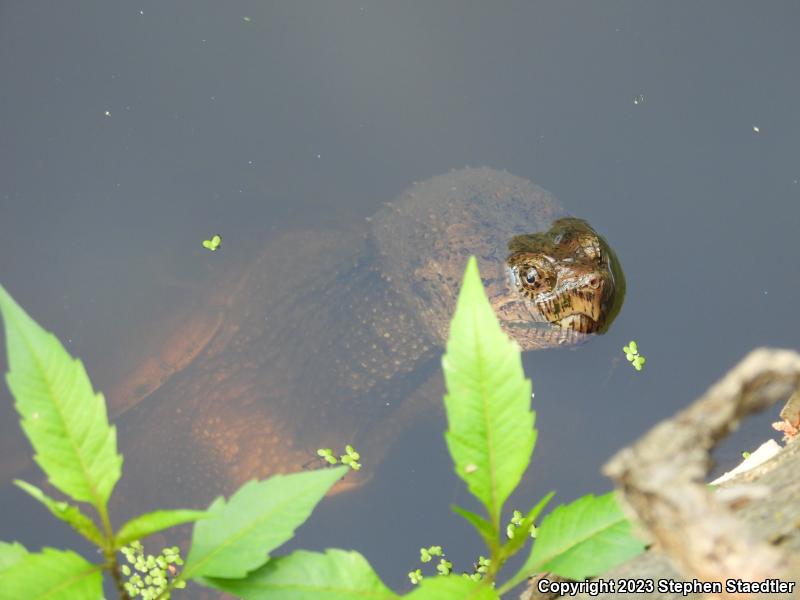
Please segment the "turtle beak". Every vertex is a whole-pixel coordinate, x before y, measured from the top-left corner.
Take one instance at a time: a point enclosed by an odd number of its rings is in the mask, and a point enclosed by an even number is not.
[[[599,323],[585,314],[573,314],[556,322],[561,328],[568,329],[581,333],[593,333],[599,329]]]
[[[600,329],[603,318],[605,300],[604,291],[606,284],[606,280],[595,273],[590,273],[580,278],[577,286],[567,293],[570,298],[570,310],[568,315],[555,321],[560,327],[584,333],[592,333]]]

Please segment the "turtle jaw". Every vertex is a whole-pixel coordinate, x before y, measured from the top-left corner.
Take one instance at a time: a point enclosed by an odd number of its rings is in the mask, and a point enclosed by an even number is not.
[[[564,329],[568,329],[581,333],[589,334],[601,331],[604,325],[608,307],[610,294],[607,289],[613,288],[606,273],[591,271],[575,278],[560,287],[559,293],[553,294],[548,294],[535,300],[536,307],[545,317],[549,322]]]
[[[503,331],[519,344],[520,348],[524,351],[556,347],[560,345],[582,343],[588,338],[587,334],[572,328],[561,327],[557,324],[544,321],[522,321],[510,322],[501,320],[500,324]]]
[[[561,310],[550,311],[544,306],[540,306],[543,313],[548,316],[550,322],[564,329],[570,329],[582,333],[594,333],[599,331],[603,326],[607,305],[607,295],[603,292],[608,283],[602,274],[596,273],[580,278],[577,286],[565,288],[559,295],[558,300],[549,303],[551,307],[554,305]]]
[[[596,322],[588,316],[572,314],[558,319],[548,319],[545,312],[533,302],[527,299],[518,297],[513,292],[510,299],[508,293],[500,297],[490,295],[490,302],[504,332],[517,342],[523,351],[552,347],[565,344],[573,344],[583,342],[587,335],[597,330]],[[579,327],[571,326],[572,321],[591,324],[591,326]]]
[[[510,277],[505,286],[490,287],[490,301],[504,330],[518,341],[523,350],[541,347],[545,344],[573,343],[586,334],[602,332],[605,324],[610,294],[613,289],[613,282],[607,273],[588,268],[577,274],[572,268],[569,274],[563,273],[553,291],[532,295],[521,293],[520,286]]]
[[[555,322],[559,327],[576,331],[582,333],[593,333],[600,329],[600,324],[588,315],[581,313],[574,313]]]
[[[582,302],[586,307],[577,308],[573,297],[571,309],[554,312],[551,307],[559,305],[558,301],[545,301],[538,303],[533,307],[527,306],[523,319],[503,319],[503,315],[509,315],[509,305],[502,306],[495,310],[501,318],[501,324],[505,329],[515,332],[534,329],[538,330],[548,325],[586,334],[598,332],[601,328],[603,323],[603,310],[599,300]]]

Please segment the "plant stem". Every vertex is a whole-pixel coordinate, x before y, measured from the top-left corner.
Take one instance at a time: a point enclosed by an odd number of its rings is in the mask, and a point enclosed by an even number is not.
[[[121,600],[131,600],[124,586],[121,575],[114,545],[114,535],[107,509],[106,504],[100,504],[99,506],[95,506],[102,525],[105,538],[105,544],[103,551],[106,561],[106,567],[110,571]]]
[[[111,552],[111,556],[106,555],[107,563],[107,567],[111,572],[112,577],[114,580],[120,600],[131,600],[125,588],[116,558],[115,553]]]

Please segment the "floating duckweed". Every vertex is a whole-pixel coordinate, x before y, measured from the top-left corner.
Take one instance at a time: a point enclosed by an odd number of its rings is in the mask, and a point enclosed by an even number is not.
[[[426,563],[431,561],[433,556],[443,557],[443,551],[441,546],[431,546],[427,548],[420,548],[420,558],[421,562]]]
[[[451,562],[443,558],[441,558],[436,568],[439,575],[446,576],[450,574],[452,570],[452,566],[453,566]]]
[[[339,463],[335,456],[333,456],[333,451],[329,447],[324,449],[317,449],[317,455],[323,458],[327,462],[332,465]]]
[[[444,558],[444,553],[441,546],[434,545],[426,548],[420,548],[420,561],[423,563],[428,563],[432,561],[433,557],[439,557],[440,559],[436,567],[437,572],[441,575],[449,575],[452,570],[452,563]],[[418,584],[424,577],[420,568],[408,573],[409,578],[414,585]]]
[[[491,559],[481,556],[480,556],[475,570],[482,575],[488,572],[489,568],[491,564]]]
[[[462,577],[475,581],[481,581],[483,577],[488,571],[492,561],[486,557],[480,556],[477,562],[473,566],[473,573],[462,573]]]
[[[516,531],[522,524],[524,518],[521,512],[515,509],[509,523],[506,528],[506,535],[508,539],[512,539],[515,535]],[[528,531],[532,538],[536,538],[536,529],[532,523]]]
[[[174,579],[177,575],[176,565],[183,565],[178,546],[164,548],[158,556],[150,555],[145,555],[143,546],[140,541],[135,541],[119,550],[129,564],[123,564],[120,569],[121,574],[128,579],[124,584],[125,590],[130,598],[142,598],[142,600],[154,600],[158,598],[169,599],[170,595],[168,588],[170,584],[170,578]],[[185,581],[175,582],[174,588],[185,588]]]
[[[221,236],[217,235],[213,235],[210,239],[203,240],[202,245],[205,248],[213,252],[217,250],[221,243]]]
[[[637,371],[641,371],[646,361],[645,357],[638,353],[638,347],[636,341],[630,341],[627,346],[623,347],[623,351],[625,354],[627,359]]]
[[[348,444],[345,448],[346,454],[342,455],[340,459],[342,463],[351,467],[352,469],[357,471],[361,469],[362,465],[358,462],[360,459],[360,455],[352,446]]]
[[[332,448],[323,448],[317,449],[316,454],[330,464],[333,465],[340,463],[350,466],[354,470],[360,470],[363,465],[359,462],[360,458],[360,454],[353,448],[353,446],[348,444],[345,448],[345,454],[342,454],[338,459],[334,456]]]
[[[434,557],[438,557],[439,561],[436,565],[436,570],[439,576],[447,576],[452,575],[453,563],[445,558],[445,554],[441,546],[432,546],[425,548],[420,548],[420,561],[423,563],[428,563],[432,561]],[[481,555],[478,560],[474,563],[472,573],[463,572],[460,576],[476,581],[480,581],[489,570],[491,564],[491,560]],[[424,577],[420,568],[408,572],[408,576],[413,585],[417,585]],[[519,511],[515,511],[519,514],[519,523],[524,519]]]

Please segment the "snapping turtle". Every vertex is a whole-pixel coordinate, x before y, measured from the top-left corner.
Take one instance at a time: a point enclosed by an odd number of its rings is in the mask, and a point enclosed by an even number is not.
[[[164,347],[109,394],[114,412],[128,411],[120,427],[128,481],[148,483],[137,487],[136,496],[157,494],[162,502],[164,488],[175,488],[175,498],[203,500],[233,489],[250,478],[295,471],[314,458],[316,447],[354,444],[371,463],[380,458],[395,430],[415,413],[407,398],[438,369],[438,358],[446,337],[468,255],[476,255],[487,292],[505,330],[526,350],[576,343],[591,333],[605,331],[619,309],[624,295],[624,279],[612,249],[585,221],[565,216],[552,195],[524,179],[486,168],[457,170],[414,185],[368,220],[364,231],[350,235],[334,232],[293,232],[271,242],[235,283],[227,282],[207,308],[186,316],[185,323]]]

